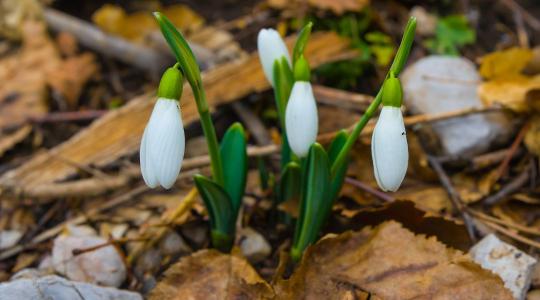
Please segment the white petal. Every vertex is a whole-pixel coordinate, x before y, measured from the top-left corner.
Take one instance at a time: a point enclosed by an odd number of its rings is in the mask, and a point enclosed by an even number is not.
[[[144,131],[140,147],[140,159],[141,173],[144,180],[147,186],[151,188],[155,188],[158,184],[157,179],[154,174],[152,169],[150,169],[147,163],[148,151],[146,150],[147,140],[147,130],[148,126],[147,126]]]
[[[405,129],[402,114],[400,108],[387,106],[384,106],[374,129],[372,137],[372,157],[375,177],[380,188],[384,191],[396,191],[401,184],[406,174],[408,163],[408,149]]]
[[[285,43],[277,31],[273,29],[262,29],[258,35],[258,47],[259,57],[265,76],[272,86],[274,86],[273,73],[273,68],[275,60],[281,59],[282,57],[286,58],[291,67],[291,59],[287,48]]]
[[[310,82],[297,81],[294,85],[286,108],[285,119],[286,131],[289,144],[293,152],[300,157],[306,157],[310,147],[316,140],[318,129],[318,115],[316,103],[313,94],[312,88]]]
[[[149,120],[147,125],[144,131],[140,147],[140,154],[141,172],[144,180],[147,185],[151,188],[155,188],[159,184],[156,172],[155,171],[155,167],[150,155],[149,143],[149,139],[148,137],[154,134],[156,125],[159,121],[160,116],[162,112],[166,107],[166,103],[158,100],[155,104]]]
[[[183,126],[177,101],[160,97],[156,103],[148,124],[143,135],[143,139],[141,143],[141,170],[146,184],[150,187],[154,187],[160,184],[165,188],[170,188],[175,182],[180,170],[183,158],[185,145],[185,139]]]
[[[165,188],[170,188],[175,182],[180,170],[183,158],[185,145],[185,139],[183,126],[177,101],[162,99],[159,100],[165,103],[163,110],[161,110],[155,126],[153,134],[149,136],[148,145],[151,145],[150,151],[150,159],[152,160],[155,173],[157,177],[159,184]]]

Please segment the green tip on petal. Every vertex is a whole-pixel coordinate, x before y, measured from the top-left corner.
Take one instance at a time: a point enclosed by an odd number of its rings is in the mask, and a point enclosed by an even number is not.
[[[309,82],[310,80],[310,70],[309,65],[307,61],[304,57],[305,56],[301,55],[294,65],[294,77],[295,81],[305,81]]]
[[[400,81],[392,71],[388,77],[385,81],[383,85],[382,92],[382,105],[384,106],[401,107],[402,103],[402,94],[403,96],[402,87]]]
[[[178,68],[176,64],[175,66],[167,69],[164,73],[159,84],[157,95],[160,98],[166,98],[168,99],[179,100],[181,96],[183,88],[183,77],[182,72]]]

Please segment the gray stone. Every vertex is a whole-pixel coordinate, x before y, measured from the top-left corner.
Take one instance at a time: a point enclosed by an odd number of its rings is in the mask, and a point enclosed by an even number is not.
[[[93,283],[102,285],[118,287],[122,284],[126,277],[127,272],[122,258],[115,247],[111,245],[104,246],[93,249],[93,247],[107,244],[107,240],[97,236],[87,235],[88,231],[81,236],[71,236],[71,231],[67,234],[63,234],[57,237],[54,241],[52,256],[52,260],[54,268],[57,272],[73,280]],[[84,250],[86,249],[92,249],[81,254],[73,255],[73,250]],[[80,231],[72,231],[78,233]]]
[[[406,69],[401,76],[403,86],[405,106],[414,114],[434,114],[483,106],[477,94],[477,88],[481,80],[474,64],[465,58],[433,55],[421,59]],[[485,152],[495,141],[502,142],[511,136],[513,127],[509,119],[503,113],[497,112],[477,114],[437,122],[433,124],[433,128],[439,138],[444,152],[450,155],[473,155]]]
[[[537,260],[523,252],[517,248],[502,241],[493,233],[483,238],[483,239],[470,249],[469,253],[475,262],[481,265],[483,269],[487,269],[498,275],[504,282],[505,287],[511,291],[515,299],[524,299],[529,288],[534,268]]]
[[[120,290],[113,288],[102,287],[87,283],[69,281],[56,275],[51,275],[39,278],[20,279],[0,284],[0,300],[27,299],[43,299],[66,300],[78,299],[93,300],[143,300],[141,295],[133,292]]]
[[[0,231],[0,250],[10,248],[16,245],[23,235],[24,234],[20,231],[16,230],[4,230]]]
[[[247,227],[240,230],[240,248],[242,252],[246,259],[252,263],[256,263],[262,261],[271,254],[271,246],[261,234],[250,227]]]

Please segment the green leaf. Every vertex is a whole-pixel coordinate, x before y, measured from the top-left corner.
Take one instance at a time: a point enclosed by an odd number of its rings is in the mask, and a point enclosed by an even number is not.
[[[274,93],[277,111],[280,122],[282,133],[281,165],[283,168],[292,158],[292,153],[286,136],[285,119],[285,111],[290,94],[294,81],[293,73],[286,59],[282,58],[281,60],[276,60],[273,67],[273,73],[275,86],[274,87]]]
[[[348,157],[347,157],[344,164],[341,165],[331,179],[331,187],[329,195],[329,202],[333,203],[340,191],[344,181],[348,167]],[[341,150],[347,141],[348,137],[348,133],[344,130],[340,130],[333,140],[328,149],[328,156],[331,165],[336,160]]]
[[[285,167],[282,172],[280,182],[279,189],[277,197],[278,197],[278,204],[283,202],[296,199],[299,200],[301,189],[301,169],[297,162],[289,162]]]
[[[281,126],[283,131],[285,130],[285,111],[289,96],[293,86],[294,82],[294,78],[293,73],[285,57],[280,60],[276,60],[274,63],[273,70],[274,81],[275,85],[274,89],[275,93],[275,99]]]
[[[298,60],[303,54],[309,38],[313,26],[313,22],[308,22],[302,29],[299,34],[294,47],[293,52],[293,66],[295,65]]]
[[[465,45],[474,43],[476,37],[476,33],[469,25],[468,21],[464,15],[451,15],[438,20],[436,27],[435,37],[427,40],[423,43],[431,52],[439,54],[454,55],[459,55],[459,48]]]
[[[369,47],[371,51],[375,57],[378,65],[383,66],[387,66],[390,62],[394,53],[395,49],[390,36],[378,31],[374,31],[366,34],[365,38],[369,43]]]
[[[236,215],[242,202],[246,184],[247,168],[248,158],[247,160],[246,141],[245,131],[240,123],[233,123],[226,132],[221,142],[220,151],[223,166],[224,176],[224,188],[230,197],[233,211]]]
[[[268,168],[267,168],[263,157],[257,157],[257,166],[259,174],[259,179],[262,191],[263,190],[264,191],[268,190],[269,186],[270,175],[269,174]]]
[[[193,89],[200,88],[201,82],[200,70],[197,64],[196,59],[186,40],[167,17],[159,12],[153,12],[154,15],[167,42],[172,50],[184,73],[187,79],[190,83]]]
[[[210,179],[202,175],[198,174],[194,176],[194,181],[198,191],[207,209],[209,214],[212,231],[216,231],[228,235],[234,235],[235,221],[233,218],[233,212],[230,198],[226,191],[219,185]]]
[[[307,159],[307,164],[305,174],[306,175],[304,184],[300,208],[300,215],[297,224],[291,255],[294,260],[298,261],[306,247],[315,242],[321,229],[324,224],[327,213],[324,211],[328,206],[328,202],[330,190],[330,163],[327,155],[323,147],[319,143],[314,143],[311,147]]]

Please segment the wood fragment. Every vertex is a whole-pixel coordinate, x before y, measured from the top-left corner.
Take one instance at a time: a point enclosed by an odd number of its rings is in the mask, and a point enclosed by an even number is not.
[[[349,177],[345,177],[345,182],[354,186],[386,202],[391,202],[395,201],[395,198],[389,194],[378,190],[358,180]]]
[[[522,187],[529,181],[532,164],[529,164],[529,166],[517,176],[510,181],[510,182],[505,185],[496,193],[487,197],[483,200],[483,204],[488,206],[492,206],[502,201],[507,197],[512,194],[518,191]]]
[[[15,191],[31,194],[38,186],[49,185],[54,186],[69,176],[76,173],[77,168],[55,158],[60,157],[81,165],[92,165],[98,168],[105,166],[124,156],[130,155],[138,151],[141,136],[154,104],[154,92],[137,97],[121,108],[111,111],[65,142],[46,152],[36,155],[32,159],[21,166],[4,174],[0,179],[0,187],[7,191]],[[232,102],[253,92],[258,92],[270,88],[260,66],[258,56],[255,52],[249,56],[223,65],[203,73],[203,82],[211,110],[218,105]],[[313,67],[333,60],[335,56],[348,49],[348,41],[341,38],[334,33],[320,33],[313,34],[305,53]],[[190,88],[185,87],[182,99],[182,111],[184,123],[187,126],[198,120],[195,102]],[[292,46],[295,37],[287,39],[288,44]]]
[[[258,145],[266,145],[272,143],[271,138],[266,128],[258,116],[254,113],[248,108],[240,102],[232,102],[232,107],[235,112],[245,125],[249,131],[253,136]]]
[[[430,164],[438,176],[440,182],[443,186],[447,192],[450,199],[453,207],[456,212],[460,214],[466,226],[469,237],[473,243],[477,241],[476,237],[473,220],[467,211],[465,205],[461,199],[460,195],[455,189],[450,179],[444,170],[440,162],[434,157],[430,155],[427,155]]]
[[[373,97],[369,95],[355,93],[333,88],[315,84],[313,87],[313,92],[316,99],[318,103],[335,106],[345,109],[349,110],[358,111],[364,111],[369,105],[373,99]]]
[[[0,140],[0,157],[2,157],[5,152],[6,152],[22,141],[30,134],[32,130],[32,126],[28,125],[26,125],[21,127],[14,132],[9,134],[4,134],[0,135],[1,139]]]

